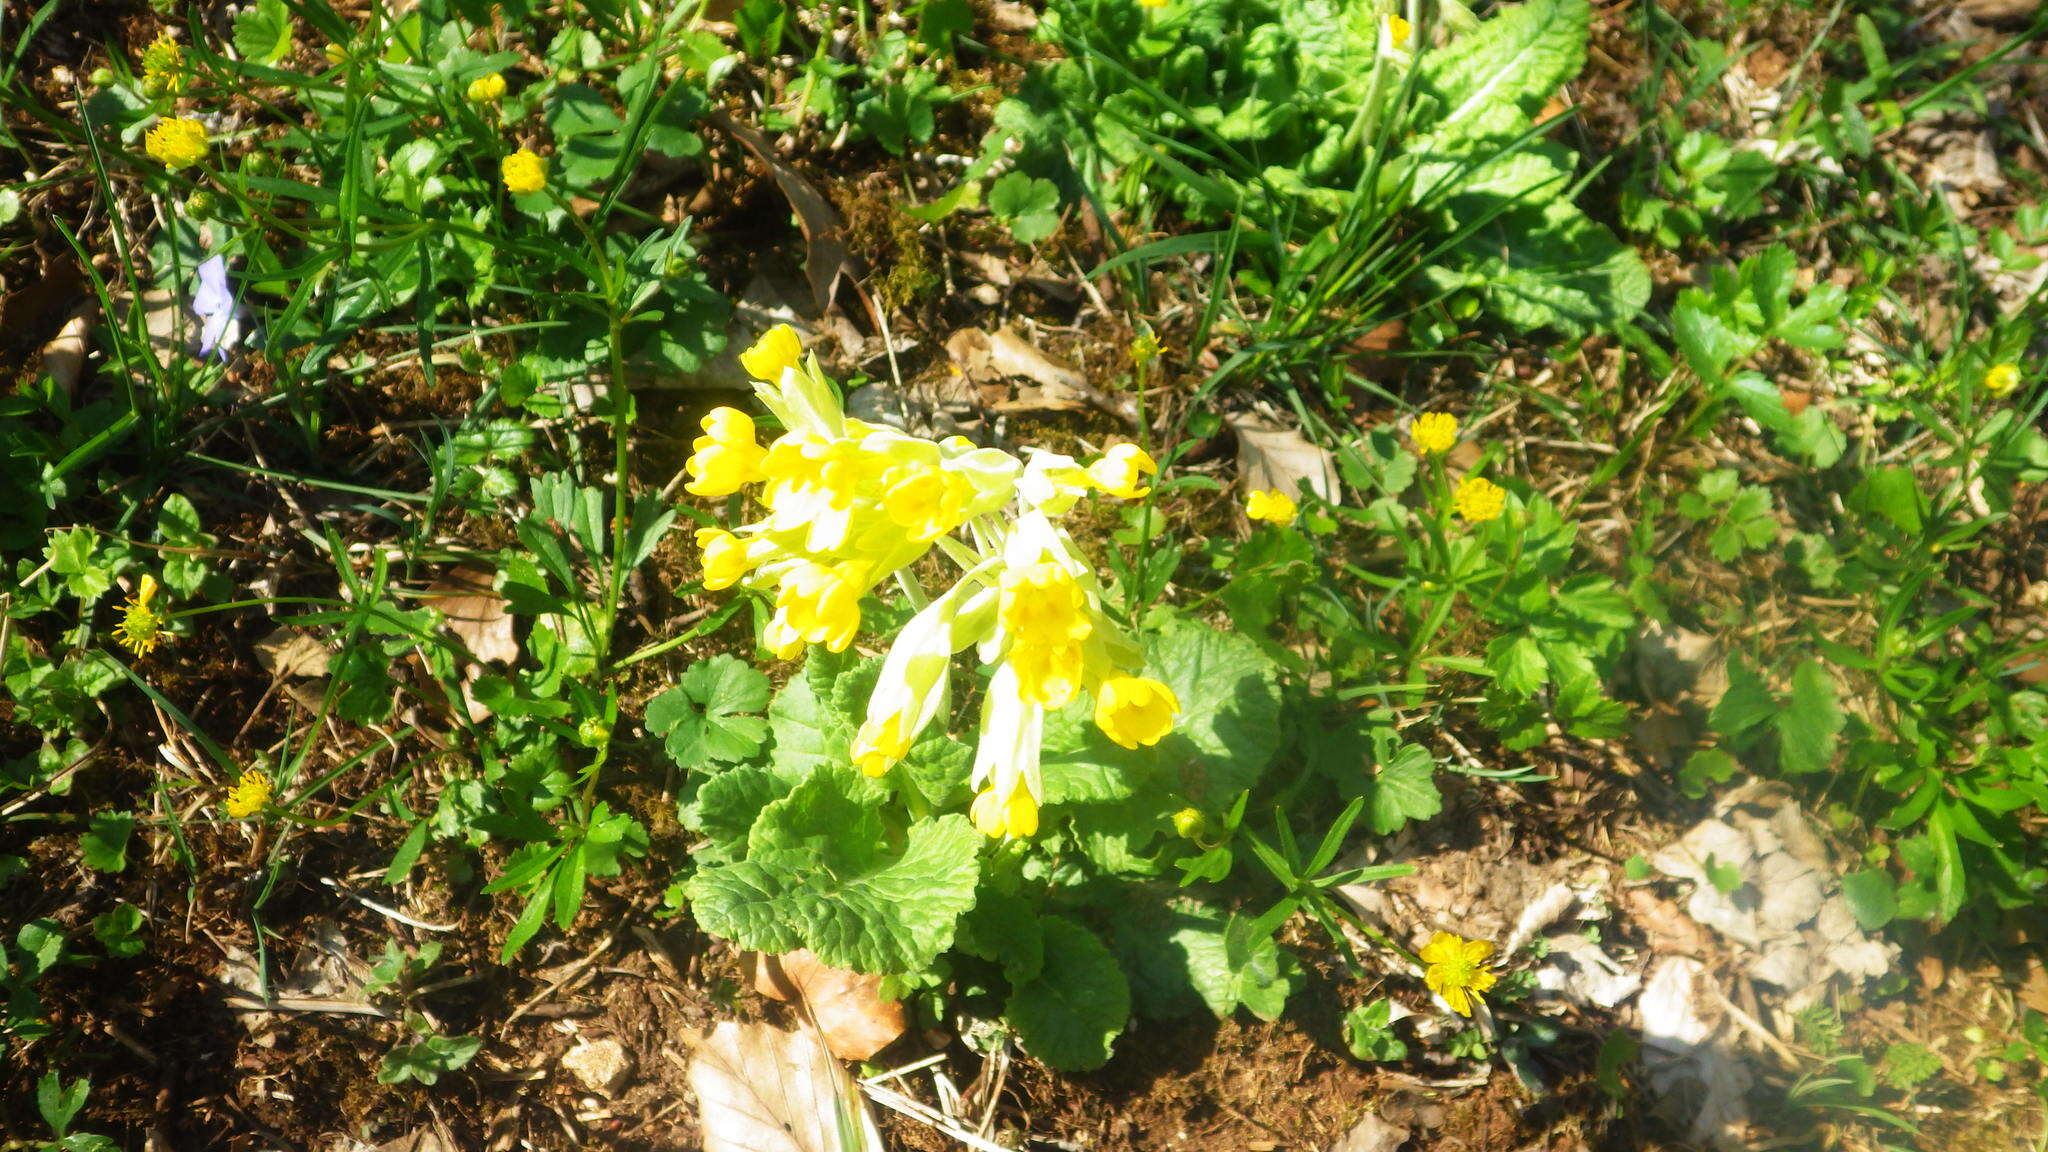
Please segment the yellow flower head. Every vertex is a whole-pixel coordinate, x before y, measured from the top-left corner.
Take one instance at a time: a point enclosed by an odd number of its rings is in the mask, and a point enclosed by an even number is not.
[[[1448,453],[1457,444],[1458,420],[1448,413],[1428,412],[1417,417],[1409,431],[1417,452],[1427,455]]]
[[[2017,365],[2012,363],[2001,363],[1988,370],[1983,377],[1982,385],[1986,392],[1994,397],[2002,397],[2012,392],[2020,382],[2020,374]]]
[[[273,785],[266,773],[252,769],[243,772],[228,794],[224,805],[227,815],[233,819],[243,819],[256,815],[268,804],[273,795]]]
[[[1253,520],[1269,522],[1284,527],[1294,523],[1298,515],[1298,506],[1291,496],[1276,489],[1268,489],[1251,493],[1246,502],[1246,515]]]
[[[142,59],[144,93],[152,97],[174,95],[183,91],[185,84],[182,51],[177,42],[167,33],[162,33],[145,49]]]
[[[757,443],[754,421],[745,413],[731,407],[718,407],[700,420],[705,434],[692,441],[693,453],[685,465],[692,478],[683,488],[695,495],[713,497],[729,495],[747,484],[761,480],[767,451]]]
[[[1488,480],[1474,476],[1461,481],[1454,495],[1454,506],[1457,513],[1470,523],[1482,523],[1499,518],[1504,508],[1506,490]]]
[[[1039,824],[1037,803],[1020,779],[1005,798],[992,788],[980,793],[971,805],[970,816],[975,826],[987,836],[1020,838],[1034,835]]]
[[[1150,492],[1149,486],[1140,486],[1143,479],[1157,474],[1157,463],[1137,444],[1121,443],[1110,447],[1102,458],[1087,469],[1090,481],[1103,492],[1121,499],[1138,499]]]
[[[1174,716],[1181,710],[1177,698],[1168,686],[1153,678],[1117,676],[1105,680],[1097,690],[1095,721],[1100,730],[1118,744],[1128,749],[1154,745],[1172,730]]]
[[[883,507],[892,522],[906,531],[911,539],[921,543],[933,540],[957,527],[965,517],[966,506],[972,494],[970,483],[963,477],[937,466],[921,467],[913,465],[905,468],[900,478],[891,483],[883,498]]]
[[[467,86],[466,97],[473,104],[495,104],[507,93],[507,83],[503,75],[495,71],[473,79]]]
[[[1464,939],[1454,934],[1438,931],[1418,954],[1425,965],[1425,981],[1430,990],[1440,996],[1458,1014],[1469,1017],[1472,1013],[1472,1002],[1495,985],[1498,976],[1486,966],[1495,949],[1490,941]]]
[[[1142,333],[1132,340],[1128,350],[1130,358],[1136,366],[1142,367],[1159,356],[1161,348],[1155,336],[1150,333]]]
[[[800,338],[793,328],[786,324],[775,325],[762,335],[755,344],[740,356],[741,365],[753,378],[769,383],[779,383],[785,371],[799,366],[803,351]]]
[[[137,656],[146,656],[155,649],[164,635],[163,627],[167,619],[151,605],[159,588],[156,581],[151,575],[144,575],[140,580],[137,590],[124,604],[122,618],[115,628],[115,636],[118,642]]]
[[[905,731],[905,717],[899,712],[889,716],[879,723],[864,723],[857,732],[851,747],[851,758],[867,777],[877,778],[885,774],[891,766],[905,758],[909,752],[911,738]]]
[[[207,154],[207,134],[203,125],[196,120],[176,117],[167,117],[160,120],[145,136],[145,152],[171,170],[177,170],[199,163]]]
[[[745,577],[756,566],[756,559],[745,542],[723,528],[705,527],[697,530],[695,539],[702,553],[703,588],[714,591],[730,587]]]
[[[503,158],[501,162],[501,178],[508,191],[516,195],[527,195],[540,192],[546,185],[547,173],[545,161],[529,149],[522,148]]]
[[[806,644],[824,644],[831,652],[844,652],[858,631],[861,617],[860,600],[865,591],[869,566],[859,561],[845,561],[829,566],[807,561],[781,577],[775,617]]]
[[[1388,41],[1395,50],[1404,49],[1412,34],[1412,24],[1400,15],[1387,15],[1386,20],[1386,32]]]
[[[1084,661],[1081,644],[1094,630],[1094,620],[1085,592],[1064,566],[1048,558],[1004,574],[998,613],[1001,624],[1012,640],[1007,659],[1016,672],[1022,696],[1049,708],[1063,707],[1080,687]]]

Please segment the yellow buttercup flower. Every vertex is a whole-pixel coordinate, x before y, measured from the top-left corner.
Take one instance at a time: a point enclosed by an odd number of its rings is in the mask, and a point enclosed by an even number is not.
[[[1169,687],[1155,678],[1116,676],[1105,680],[1097,690],[1095,720],[1098,728],[1113,741],[1128,749],[1155,745],[1172,730],[1174,716],[1181,710],[1178,699]]]
[[[683,486],[694,495],[713,497],[730,495],[746,485],[763,479],[767,450],[757,444],[754,421],[745,413],[731,407],[718,407],[703,417],[700,423],[705,433],[692,441],[693,452],[685,467],[693,478]]]
[[[1472,1015],[1472,1002],[1495,985],[1498,976],[1486,966],[1495,946],[1489,941],[1467,940],[1454,934],[1438,931],[1418,954],[1425,965],[1425,981],[1430,990],[1440,996],[1460,1016]]]
[[[1470,523],[1481,523],[1493,520],[1500,516],[1504,508],[1506,492],[1503,488],[1481,477],[1468,477],[1461,481],[1454,495],[1454,506],[1457,513]]]
[[[1103,492],[1121,499],[1138,499],[1150,492],[1150,487],[1141,485],[1144,478],[1157,475],[1157,463],[1137,444],[1122,443],[1110,447],[1102,458],[1087,469],[1090,481]]]
[[[503,75],[495,71],[473,79],[467,86],[465,96],[471,103],[482,104],[496,104],[507,92],[507,83]]]
[[[769,383],[779,383],[785,371],[799,366],[802,358],[802,346],[800,338],[792,327],[785,323],[773,327],[761,336],[752,347],[740,355],[741,366],[754,378]]]
[[[501,162],[501,178],[508,191],[516,195],[527,195],[540,192],[546,185],[546,161],[529,149],[522,148],[503,158]]]
[[[145,50],[142,57],[143,89],[146,95],[153,97],[175,95],[183,91],[185,84],[182,50],[176,41],[166,32],[160,34]]]
[[[273,795],[273,784],[265,773],[253,769],[242,772],[236,784],[230,789],[224,805],[227,815],[234,819],[243,819],[256,815],[268,804]]]
[[[971,805],[970,816],[975,826],[987,836],[1021,838],[1034,835],[1039,825],[1037,802],[1020,779],[1006,796],[991,788],[980,793]]]
[[[171,170],[177,170],[199,163],[207,155],[207,134],[203,125],[197,120],[175,117],[168,117],[159,120],[145,136],[145,152]]]
[[[1388,15],[1386,19],[1386,29],[1388,39],[1394,49],[1399,50],[1404,48],[1412,35],[1412,24],[1400,15]]]
[[[140,578],[137,590],[124,604],[122,618],[115,628],[116,641],[137,656],[146,656],[156,648],[164,635],[163,627],[167,619],[151,605],[158,591],[157,581],[149,574]]]
[[[1417,417],[1411,428],[1410,435],[1417,451],[1425,455],[1448,453],[1457,444],[1458,420],[1448,413],[1428,412]]]
[[[1252,492],[1246,502],[1246,515],[1252,520],[1269,522],[1283,527],[1293,524],[1298,515],[1298,505],[1289,495],[1275,489]]]
[[[1162,349],[1155,336],[1150,333],[1142,333],[1132,340],[1128,350],[1129,355],[1135,366],[1142,367],[1158,357]]]
[[[1982,385],[1986,392],[1994,397],[2002,397],[2012,392],[2020,382],[2020,373],[2017,365],[2012,363],[2001,363],[1988,370],[1983,377]]]

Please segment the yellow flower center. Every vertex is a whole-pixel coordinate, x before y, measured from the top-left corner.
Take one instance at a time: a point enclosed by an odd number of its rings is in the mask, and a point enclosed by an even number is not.
[[[153,608],[152,603],[159,586],[152,576],[144,575],[139,582],[137,590],[124,605],[122,618],[115,628],[116,641],[138,656],[146,656],[155,649],[163,637],[164,616]]]
[[[1420,952],[1419,957],[1425,965],[1425,984],[1460,1015],[1471,1016],[1472,1001],[1495,985],[1498,976],[1486,966],[1495,949],[1490,941],[1468,940],[1450,933],[1436,932]]]
[[[1454,506],[1457,513],[1470,523],[1481,523],[1497,519],[1504,509],[1505,489],[1481,477],[1468,477],[1459,484],[1454,497]]]
[[[1415,420],[1411,428],[1411,437],[1417,451],[1425,455],[1448,453],[1457,443],[1458,420],[1448,413],[1429,412],[1421,415]]]
[[[529,150],[522,148],[501,160],[501,177],[507,190],[516,195],[527,195],[540,192],[546,185],[547,174],[546,163],[541,157]]]
[[[906,530],[913,540],[921,543],[936,539],[960,524],[970,492],[967,481],[939,467],[919,468],[913,466],[909,475],[893,484],[883,498],[884,508],[892,522]]]
[[[241,773],[237,783],[230,789],[224,805],[227,815],[234,819],[244,819],[259,813],[273,797],[273,785],[265,773],[252,769]]]
[[[159,121],[145,136],[145,152],[173,171],[199,163],[207,154],[207,135],[204,126],[195,120],[170,116]]]

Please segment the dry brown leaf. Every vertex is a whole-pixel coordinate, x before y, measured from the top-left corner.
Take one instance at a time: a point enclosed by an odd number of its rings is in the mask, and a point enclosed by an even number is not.
[[[465,565],[448,572],[427,589],[426,604],[443,614],[448,631],[460,640],[477,661],[511,664],[517,661],[521,652],[506,601],[493,587],[493,574],[489,569]]]
[[[1225,416],[1225,422],[1238,437],[1238,467],[1240,483],[1245,493],[1275,489],[1293,497],[1303,483],[1321,499],[1333,500],[1337,492],[1338,480],[1332,454],[1307,440],[1297,428],[1283,426],[1275,419],[1254,412]]]
[[[1369,1112],[1344,1136],[1330,1146],[1328,1152],[1395,1152],[1408,1141],[1408,1129],[1393,1125],[1376,1114]]]
[[[838,1117],[847,1116],[862,1134],[862,1148],[878,1151],[882,1146],[866,1107],[850,1079],[813,1032],[786,1032],[765,1024],[722,1022],[696,1044],[688,1076],[698,1102],[702,1152],[863,1152],[840,1147]]]
[[[91,327],[98,319],[99,309],[95,302],[87,301],[77,308],[56,335],[42,348],[42,365],[56,387],[66,395],[71,392],[81,372],[89,351],[88,335]]]
[[[957,330],[945,342],[950,359],[970,383],[981,384],[1019,377],[1032,383],[1019,389],[1017,399],[990,405],[997,412],[1100,409],[1129,422],[1136,420],[1130,405],[1100,392],[1076,368],[1042,351],[1014,329],[1008,327],[993,332],[973,327]]]
[[[717,110],[708,114],[707,119],[731,135],[766,167],[793,210],[806,241],[805,269],[818,311],[829,310],[842,279],[860,292],[861,262],[848,250],[842,218],[816,186],[775,153],[771,145],[757,131]],[[862,295],[863,303],[872,314],[873,309]]]
[[[321,676],[328,672],[330,656],[327,646],[305,630],[288,626],[281,626],[254,645],[258,662],[268,671],[279,678]]]
[[[832,1053],[841,1060],[865,1061],[890,1044],[906,1030],[906,1018],[901,1003],[880,997],[881,978],[828,966],[807,949],[778,956],[757,955],[754,981],[756,990],[777,1000],[803,999]]]

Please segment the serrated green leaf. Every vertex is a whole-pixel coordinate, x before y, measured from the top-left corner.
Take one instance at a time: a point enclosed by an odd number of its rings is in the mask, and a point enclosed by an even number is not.
[[[291,12],[285,0],[261,0],[234,18],[233,40],[236,50],[244,59],[263,65],[275,64],[289,54],[293,46]]]
[[[80,847],[83,860],[87,866],[99,871],[117,873],[125,869],[127,845],[135,824],[134,816],[126,813],[98,812],[90,817],[88,831],[80,835]]]
[[[750,830],[763,809],[775,801],[787,796],[793,786],[788,781],[764,768],[741,767],[714,776],[706,780],[682,818],[686,826],[707,836],[720,848],[743,851]]]
[[[1024,1050],[1050,1067],[1062,1070],[1090,1070],[1107,1062],[1115,1039],[1122,1033],[1130,1008],[1130,989],[1114,955],[1091,931],[1064,917],[1044,917],[1041,922],[1044,945],[1044,966],[1038,977],[1016,988],[1005,1004],[1005,1016],[1016,1029]]]
[[[1836,745],[1845,720],[1838,704],[1834,682],[1825,665],[1815,660],[1806,660],[1793,673],[1791,698],[1774,720],[1780,737],[1780,764],[1785,772],[1803,774],[1825,771],[1832,762]]]
[[[700,769],[706,760],[734,764],[757,754],[768,736],[769,722],[755,714],[768,706],[771,689],[767,676],[731,655],[721,655],[692,665],[673,688],[648,703],[645,718],[649,731],[665,737],[665,748],[679,766]]]
[[[871,846],[867,852],[842,851],[842,857],[866,857],[863,866],[823,867],[815,845],[750,852],[746,860],[704,868],[684,886],[699,923],[707,932],[753,949],[779,953],[807,945],[826,963],[867,973],[894,974],[922,971],[952,943],[958,918],[973,905],[979,872],[978,855],[983,838],[962,815],[954,814],[911,825],[900,853]]]
[[[1453,40],[1446,49],[1421,53],[1419,62],[1421,88],[1441,101],[1442,114],[1433,126],[1433,134],[1443,141],[1476,141],[1518,135],[1535,117],[1554,93],[1582,69],[1592,14],[1586,0],[1527,0],[1498,10],[1498,14]]]
[[[1429,819],[1441,811],[1441,796],[1433,781],[1435,762],[1426,749],[1408,743],[1394,744],[1397,738],[1384,729],[1374,729],[1375,758],[1380,761],[1368,794],[1366,812],[1367,826],[1377,835],[1390,835],[1411,821]]]

